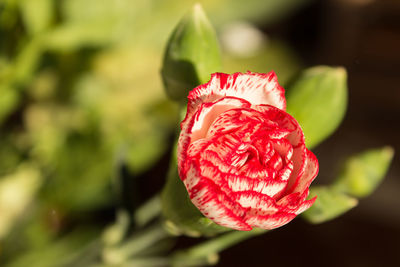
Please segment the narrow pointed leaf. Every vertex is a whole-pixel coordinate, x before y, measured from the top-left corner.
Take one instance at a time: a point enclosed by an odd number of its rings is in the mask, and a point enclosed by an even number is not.
[[[333,186],[339,190],[353,196],[361,198],[367,196],[373,192],[383,179],[390,165],[394,152],[390,146],[377,149],[369,150],[349,158],[345,163],[339,176],[339,177]]]
[[[312,223],[316,224],[328,221],[337,217],[343,214],[351,209],[356,206],[358,202],[357,199],[351,197],[331,187],[323,186],[317,187],[311,187],[310,194],[313,197],[317,195],[318,197],[313,206],[306,211],[302,214],[303,218]]]

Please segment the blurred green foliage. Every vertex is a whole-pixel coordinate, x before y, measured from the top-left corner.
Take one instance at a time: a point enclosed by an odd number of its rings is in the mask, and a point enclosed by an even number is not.
[[[390,146],[386,147],[365,151],[348,159],[343,165],[338,178],[333,185],[338,190],[353,196],[361,198],[368,196],[377,188],[384,178],[392,161],[394,154],[394,149]]]
[[[9,266],[88,266],[87,260],[100,258],[94,252],[101,242],[99,237],[104,225],[112,223],[113,217],[99,216],[98,211],[118,208],[114,187],[121,165],[126,166],[131,180],[152,168],[171,145],[169,141],[178,124],[178,107],[169,101],[164,94],[159,73],[165,44],[174,26],[196,1],[172,0],[168,1],[154,0],[85,0],[1,0],[0,6],[0,261]],[[307,0],[205,0],[201,2],[219,33],[224,30],[222,26],[236,20],[244,20],[264,25],[274,21],[305,3]],[[251,57],[246,68],[263,73],[274,68],[281,77],[289,77],[300,68],[300,63],[289,47],[272,39],[270,43],[266,42]],[[238,66],[249,58],[226,53],[223,58],[228,71],[241,71],[228,66]]]
[[[376,149],[370,149],[348,158],[344,161],[340,167],[340,172],[332,184],[324,186],[312,186],[310,189],[310,198],[317,196],[317,200],[312,207],[307,210],[302,214],[305,219],[312,223],[320,223],[328,221],[337,217],[358,205],[358,198],[362,198],[366,197],[374,192],[385,177],[394,155],[394,150],[390,147],[383,147]]]

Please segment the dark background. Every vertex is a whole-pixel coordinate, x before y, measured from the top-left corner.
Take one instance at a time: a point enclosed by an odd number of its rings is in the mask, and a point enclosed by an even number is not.
[[[329,183],[337,171],[336,167],[339,159],[367,148],[380,147],[386,145],[393,146],[397,154],[400,148],[400,2],[383,0],[375,1],[335,1],[315,1],[285,20],[263,29],[268,34],[280,36],[289,42],[309,66],[325,64],[345,66],[348,72],[349,100],[348,111],[343,123],[333,136],[320,145],[315,151],[320,163],[320,174],[314,184]],[[360,201],[357,207],[335,220],[318,225],[309,225],[300,218],[281,228],[264,235],[241,243],[221,254],[221,260],[218,266],[400,266],[400,198],[399,157],[395,154],[392,165],[386,178],[374,194]]]

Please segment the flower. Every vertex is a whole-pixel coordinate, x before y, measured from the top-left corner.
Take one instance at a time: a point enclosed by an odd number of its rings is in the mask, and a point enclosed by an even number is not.
[[[297,121],[286,112],[286,102],[283,88],[279,85],[274,71],[266,74],[248,72],[231,74],[214,73],[208,83],[198,86],[189,93],[186,118],[181,122],[181,131],[178,144],[178,169],[180,178],[184,183],[192,202],[204,215],[220,225],[239,230],[250,230],[254,227],[269,229],[277,228],[289,222],[312,205],[316,198],[306,200],[310,185],[318,173],[318,162],[314,154],[306,148],[303,133]]]

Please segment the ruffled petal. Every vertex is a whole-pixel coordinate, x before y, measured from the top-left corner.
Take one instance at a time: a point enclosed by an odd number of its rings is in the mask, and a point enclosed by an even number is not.
[[[244,108],[249,107],[252,105],[245,100],[233,97],[225,97],[211,103],[205,103],[201,105],[193,117],[194,121],[193,126],[191,130],[191,143],[201,138],[205,137],[211,125],[216,119],[220,115],[226,111],[236,108]],[[224,127],[228,127],[231,125],[227,122]]]
[[[305,171],[306,164],[307,158],[307,151],[305,144],[304,136],[302,131],[298,123],[292,116],[287,113],[272,106],[268,105],[260,105],[252,107],[256,110],[262,113],[271,120],[278,123],[280,127],[281,127],[290,131],[286,138],[289,141],[293,148],[293,154],[291,160],[293,163],[293,170],[291,173],[288,183],[287,192],[288,194],[292,193],[297,186],[299,182]]]
[[[277,228],[282,226],[288,223],[296,217],[296,214],[290,213],[280,212],[279,212],[271,214],[261,215],[246,216],[246,222],[254,227],[256,227],[269,230]]]
[[[242,219],[246,213],[247,209],[242,207],[240,204],[232,200],[226,193],[222,191],[221,187],[217,185],[207,177],[202,176],[199,166],[196,163],[192,163],[188,172],[188,176],[185,180],[185,184],[192,202],[204,215],[212,220],[216,223],[233,229],[247,231],[253,228]]]
[[[300,214],[309,208],[313,205],[317,198],[317,196],[315,196],[315,197],[309,200],[304,201],[300,206],[299,204],[299,206],[295,212],[296,215]]]
[[[269,179],[271,180],[263,179],[256,179],[240,176],[232,175],[228,177],[227,181],[229,188],[231,188],[232,192],[251,192],[251,191],[263,194],[268,196],[273,197],[280,193],[286,186],[286,182],[277,180]]]
[[[278,83],[276,74],[272,71],[266,74],[249,72],[245,73],[236,73],[229,75],[230,74],[218,73],[212,74],[211,80],[207,83],[198,87],[191,91],[188,97],[190,109],[197,109],[197,106],[201,103],[213,102],[226,96],[231,96],[244,99],[248,101],[253,105],[266,104],[271,105],[283,110],[286,110],[286,101],[284,96],[285,92],[283,88]]]
[[[178,167],[180,176],[182,179],[187,168],[184,163],[186,159],[187,151],[190,144],[200,139],[205,137],[208,131],[210,126],[219,115],[227,110],[240,107],[250,107],[250,103],[245,100],[232,97],[226,97],[217,100],[212,103],[204,103],[200,105],[196,111],[189,112],[189,108],[185,118],[181,124],[181,130],[178,142],[178,148],[177,152],[178,158]]]
[[[298,183],[293,192],[297,192],[302,193],[307,189],[308,189],[313,180],[315,179],[318,173],[319,169],[318,161],[316,157],[311,151],[307,150],[307,154],[306,152],[307,157],[305,169],[304,173]]]

